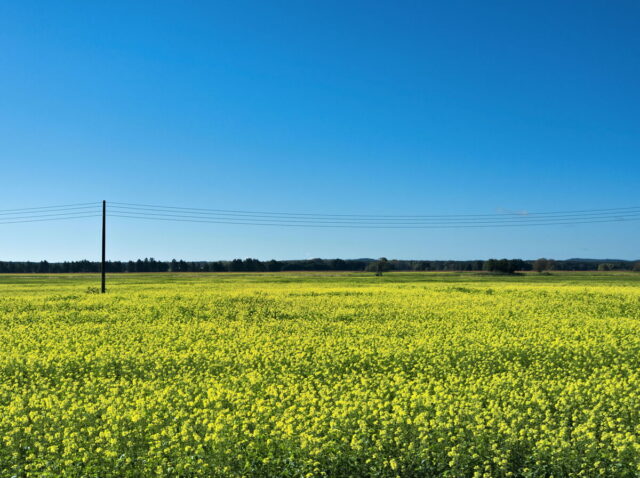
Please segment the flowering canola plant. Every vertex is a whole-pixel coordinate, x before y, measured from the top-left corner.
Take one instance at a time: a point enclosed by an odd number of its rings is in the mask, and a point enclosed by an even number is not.
[[[296,477],[377,476],[524,477],[547,476],[640,476],[640,276],[559,276],[509,278],[431,274],[345,275],[299,274],[114,275],[106,295],[86,293],[94,278],[83,276],[4,276],[0,282],[0,476],[275,476]]]

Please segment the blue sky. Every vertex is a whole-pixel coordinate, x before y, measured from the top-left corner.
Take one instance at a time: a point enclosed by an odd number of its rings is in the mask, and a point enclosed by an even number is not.
[[[0,210],[102,200],[177,206],[337,214],[490,214],[505,210],[546,211],[640,206],[640,5],[636,2],[343,2],[118,2],[23,1],[0,3]],[[109,223],[109,258],[118,259],[145,257],[191,259],[353,257],[460,259],[499,257],[589,257],[640,258],[640,222],[497,229],[392,230],[303,229],[159,222],[112,218]],[[99,220],[91,218],[68,221],[0,225],[0,260],[99,258]]]

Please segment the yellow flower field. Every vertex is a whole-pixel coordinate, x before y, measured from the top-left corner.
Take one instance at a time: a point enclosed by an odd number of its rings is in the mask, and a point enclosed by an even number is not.
[[[640,476],[640,274],[564,274],[506,277],[428,273],[398,273],[378,277],[362,274],[134,274],[110,277],[107,295],[94,294],[95,276],[0,276],[0,476],[362,476]]]

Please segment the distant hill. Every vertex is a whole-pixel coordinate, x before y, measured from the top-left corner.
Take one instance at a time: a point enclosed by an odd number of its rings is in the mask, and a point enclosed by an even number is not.
[[[604,263],[619,262],[623,263],[628,262],[634,262],[636,261],[631,261],[620,259],[600,259],[580,258],[569,258],[571,259],[566,259],[566,262],[583,262]]]

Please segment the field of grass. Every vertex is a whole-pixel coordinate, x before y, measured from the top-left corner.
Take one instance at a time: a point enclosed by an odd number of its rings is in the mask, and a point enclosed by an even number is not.
[[[443,273],[341,274],[303,273],[298,274],[138,274],[109,276],[107,295],[91,293],[100,280],[92,275],[0,275],[0,476],[452,476],[640,476],[640,273],[556,273],[552,275],[493,276]]]

